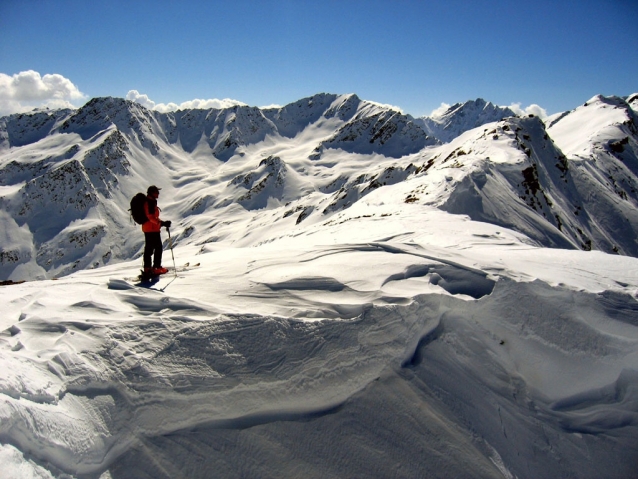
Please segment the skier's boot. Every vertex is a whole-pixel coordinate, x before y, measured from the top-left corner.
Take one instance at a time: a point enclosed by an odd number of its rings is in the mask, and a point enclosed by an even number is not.
[[[152,280],[156,275],[153,274],[152,269],[153,268],[148,267],[141,269],[141,275],[140,273],[139,279],[144,282]]]
[[[160,266],[161,267],[155,267],[151,270],[153,275],[159,275],[164,274],[168,272],[168,269]]]

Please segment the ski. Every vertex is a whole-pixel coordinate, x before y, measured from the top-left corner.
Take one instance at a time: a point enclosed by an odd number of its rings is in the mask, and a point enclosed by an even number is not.
[[[139,276],[132,278],[125,278],[125,281],[130,282],[134,282],[136,286],[150,286],[160,281],[163,276],[171,276],[194,269],[200,266],[201,263],[197,263],[192,265],[188,262],[183,265],[177,268],[177,270],[171,267],[169,267],[167,272],[159,275],[146,273],[141,269]]]
[[[192,264],[186,263],[175,270],[174,268],[168,268],[168,272],[160,275],[155,275],[145,274],[142,269],[137,277],[131,277],[120,279],[111,279],[109,282],[109,289],[128,289],[131,287],[139,287],[148,289],[152,289],[163,293],[165,288],[178,278],[177,273],[183,273],[199,267],[201,263]],[[160,288],[158,284],[159,283],[163,286]],[[166,277],[167,281],[162,277]]]
[[[176,271],[175,269],[170,267],[168,268],[169,272],[169,273],[177,271],[178,273],[188,271],[196,268],[200,266],[201,264],[202,263],[197,263],[193,265],[191,265],[189,261],[183,265],[179,267],[177,267]]]

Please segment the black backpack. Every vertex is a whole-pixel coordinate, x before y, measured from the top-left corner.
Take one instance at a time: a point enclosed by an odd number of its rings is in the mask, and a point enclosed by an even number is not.
[[[135,195],[131,200],[130,205],[130,210],[133,220],[137,223],[141,225],[148,221],[148,218],[145,212],[144,207],[147,201],[147,195],[140,192]]]

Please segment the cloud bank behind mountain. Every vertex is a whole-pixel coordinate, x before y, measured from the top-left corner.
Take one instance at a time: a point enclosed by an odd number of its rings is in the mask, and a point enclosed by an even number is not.
[[[75,83],[61,74],[41,74],[33,69],[13,74],[0,73],[0,116],[30,111],[36,108],[48,108],[52,109],[67,108],[77,108],[89,99],[91,95],[84,94]],[[246,106],[246,103],[239,100],[228,98],[221,99],[213,98],[204,99],[198,98],[177,103],[173,102],[164,103],[154,101],[146,94],[134,89],[130,89],[124,98],[140,104],[146,108],[164,113],[181,110],[194,109],[222,109],[234,106]],[[525,107],[519,102],[515,102],[508,106],[518,114],[534,114],[542,118],[547,118],[547,111],[536,103]],[[442,102],[440,107],[431,112],[429,116],[435,117],[449,108],[449,104]],[[383,104],[379,104],[407,114],[401,107]],[[271,105],[259,107],[263,109],[278,107],[281,105]]]
[[[89,98],[70,80],[59,74],[47,74],[43,75],[33,70],[30,70],[11,75],[0,73],[0,116],[28,111],[37,108],[49,108],[53,109],[64,108],[75,108],[74,103],[78,102],[83,103]]]

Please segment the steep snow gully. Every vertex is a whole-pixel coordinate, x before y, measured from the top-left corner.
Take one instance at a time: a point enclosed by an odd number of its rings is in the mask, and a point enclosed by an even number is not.
[[[482,101],[453,107],[437,121],[420,121],[352,95],[319,95],[276,109],[192,110],[161,115],[120,99],[94,99],[78,111],[43,112],[0,118],[0,272],[14,283],[0,288],[0,469],[3,477],[103,479],[244,477],[373,478],[630,478],[638,476],[638,202],[636,97],[595,97],[576,109],[550,119],[520,118]],[[147,171],[162,188],[162,214],[174,220],[174,249],[178,269],[150,284],[138,284],[141,232],[128,223],[127,201],[147,179]],[[432,132],[451,139],[442,145]]]

